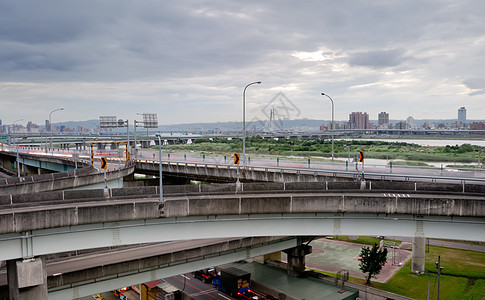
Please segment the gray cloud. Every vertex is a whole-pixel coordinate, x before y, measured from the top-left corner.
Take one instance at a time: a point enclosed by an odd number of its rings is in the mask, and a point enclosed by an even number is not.
[[[473,94],[481,94],[484,88],[469,82],[468,78],[485,78],[485,41],[485,1],[430,0],[390,1],[262,1],[132,1],[119,0],[66,2],[62,0],[27,1],[0,1],[0,117],[8,123],[9,118],[31,119],[40,123],[44,118],[38,108],[40,102],[47,112],[60,105],[66,108],[58,117],[69,119],[96,118],[98,114],[90,106],[83,110],[80,104],[95,105],[99,110],[128,116],[137,110],[157,111],[164,123],[199,121],[225,121],[241,119],[240,105],[242,89],[248,81],[261,80],[263,84],[248,91],[248,104],[258,109],[282,91],[299,107],[303,117],[322,118],[326,116],[327,103],[319,100],[317,108],[314,103],[323,89],[336,100],[336,119],[347,119],[349,111],[366,110],[372,115],[383,110],[389,111],[392,117],[404,118],[409,105],[435,107],[438,102],[442,108],[435,117],[456,117],[456,106],[465,105],[466,98],[449,93],[458,86],[471,89]],[[2,110],[23,104],[22,116],[2,115]],[[468,107],[470,114],[485,115],[485,107]],[[427,113],[417,111],[415,118],[429,117]],[[70,110],[69,103],[77,103]],[[403,109],[399,103],[407,103]]]
[[[364,66],[373,68],[377,68],[394,67],[399,65],[403,63],[407,58],[403,56],[404,51],[400,50],[384,50],[380,51],[376,51],[355,53],[350,55],[349,62],[350,66]]]
[[[470,93],[468,94],[471,96],[479,95],[481,94],[485,94],[485,79],[481,78],[476,78],[472,79],[468,79],[463,82],[467,87],[473,90],[477,90]]]

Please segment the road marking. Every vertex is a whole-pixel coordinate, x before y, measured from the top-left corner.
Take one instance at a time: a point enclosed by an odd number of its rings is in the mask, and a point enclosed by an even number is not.
[[[226,299],[230,300],[233,299],[226,296],[219,293],[218,294],[218,295]]]
[[[180,275],[186,279],[190,280],[192,279],[187,276],[182,274],[183,275]]]

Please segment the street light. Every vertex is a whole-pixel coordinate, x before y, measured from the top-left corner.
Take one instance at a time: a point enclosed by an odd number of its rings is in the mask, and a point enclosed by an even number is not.
[[[161,145],[162,147],[161,138],[161,134],[156,134],[157,138],[158,136],[159,146],[159,182],[160,196],[160,200],[159,201],[161,205],[163,202],[163,194],[162,175],[162,160]]]
[[[246,90],[250,85],[257,84],[261,84],[261,81],[256,81],[258,82],[253,82],[246,85],[243,91],[243,168],[247,167],[246,166],[245,143],[246,137],[245,112],[245,94]]]
[[[328,95],[322,92],[321,95],[328,97],[331,101],[332,107],[332,121],[331,125],[332,135],[332,163],[334,160],[334,102],[332,98]]]
[[[19,150],[18,137],[16,140],[16,151],[17,167],[17,177],[20,177],[20,169],[19,154]],[[16,122],[23,121],[23,119],[18,119],[13,122],[12,127],[14,127]]]
[[[60,109],[56,109],[50,112],[49,117],[49,123],[51,135],[50,136],[50,149],[52,152],[52,127],[51,116],[53,112],[57,111],[64,110],[64,108],[58,108]]]

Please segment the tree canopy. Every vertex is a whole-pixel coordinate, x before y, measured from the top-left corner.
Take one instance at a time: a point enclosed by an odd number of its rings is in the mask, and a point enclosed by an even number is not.
[[[371,250],[369,247],[362,247],[359,260],[360,261],[359,266],[360,270],[364,273],[368,273],[366,279],[366,284],[368,285],[370,284],[370,280],[373,276],[375,278],[380,272],[382,268],[385,264],[387,259],[387,249],[380,250],[378,244],[374,244]]]

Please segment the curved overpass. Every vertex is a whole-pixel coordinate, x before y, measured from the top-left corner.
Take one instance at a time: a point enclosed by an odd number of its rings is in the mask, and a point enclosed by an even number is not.
[[[0,179],[0,195],[22,195],[43,192],[77,188],[85,186],[95,185],[118,180],[133,173],[135,166],[130,166],[113,169],[105,174],[89,164],[81,161],[77,163],[81,168],[75,169],[75,162],[71,159],[64,156],[38,155],[23,153],[18,153],[21,157],[22,165],[38,169],[46,168],[50,170],[57,170],[57,172],[45,174],[39,174],[30,176],[16,177]],[[3,158],[2,163],[3,167],[12,157],[15,159],[15,154],[10,152],[1,152]],[[61,171],[67,169],[67,171]]]
[[[73,250],[140,243],[207,238],[223,238],[251,236],[366,235],[394,235],[481,241],[485,241],[485,198],[482,193],[475,194],[377,190],[340,190],[328,183],[325,190],[319,184],[244,184],[244,192],[237,192],[234,184],[186,187],[182,186],[167,187],[164,191],[165,196],[163,206],[159,204],[156,188],[135,188],[111,189],[108,196],[101,190],[39,193],[34,204],[25,194],[4,200],[0,214],[0,245],[2,249],[0,260],[20,258]],[[203,188],[211,190],[204,193]]]
[[[482,192],[468,193],[452,191],[437,191],[409,189],[397,184],[395,190],[379,189],[393,184],[388,182],[380,187],[377,182],[360,191],[360,183],[344,182],[327,182],[323,183],[265,183],[243,184],[241,192],[234,184],[222,184],[191,186],[169,186],[164,189],[164,202],[160,204],[157,187],[112,189],[106,194],[103,190],[50,192],[31,195],[11,195],[0,198],[0,260],[8,260],[12,266],[16,259],[36,257],[47,254],[84,249],[146,243],[221,238],[285,236],[361,235],[410,236],[414,237],[412,270],[418,272],[424,270],[424,239],[428,237],[450,239],[485,241],[485,198]],[[84,294],[91,287],[107,284],[111,287],[123,282],[133,280],[131,271],[120,281],[109,276],[91,279],[92,283],[85,286]],[[54,294],[62,298],[67,295],[76,295],[80,290],[73,286]],[[154,275],[155,270],[145,270],[141,278]],[[239,253],[244,256],[254,252],[248,248]],[[174,266],[173,272],[180,272],[180,267]],[[284,249],[284,244],[271,249]]]

